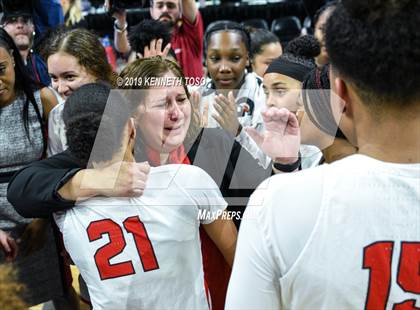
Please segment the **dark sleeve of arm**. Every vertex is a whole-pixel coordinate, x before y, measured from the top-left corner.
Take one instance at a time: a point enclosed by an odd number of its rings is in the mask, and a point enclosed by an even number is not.
[[[62,8],[59,0],[37,0],[33,2],[33,15],[35,27],[36,31],[41,34],[45,32],[45,31],[49,29],[54,28],[64,23],[64,18]]]
[[[55,211],[65,210],[74,206],[74,201],[68,201],[61,198],[58,194],[59,188],[75,175],[81,168],[79,164],[66,152],[64,152],[45,160],[34,162],[17,172],[10,181],[8,186],[7,197],[9,201],[20,215],[27,218],[48,217]]]

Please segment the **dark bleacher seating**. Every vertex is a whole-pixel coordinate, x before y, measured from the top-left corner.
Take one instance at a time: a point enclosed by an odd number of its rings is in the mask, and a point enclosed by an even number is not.
[[[271,25],[271,31],[278,36],[282,45],[286,46],[288,42],[295,38],[299,36],[301,32],[301,23],[299,19],[295,16],[288,16],[274,19]]]
[[[220,6],[208,6],[200,9],[204,23],[205,28],[212,22],[218,20],[233,20],[237,22],[241,22],[252,19],[263,19],[270,25],[274,19],[286,16],[296,16],[303,20],[307,14],[306,13],[301,1],[291,0],[274,3],[270,3],[262,5],[234,4],[227,4]],[[108,14],[92,14],[86,16],[88,28],[93,30],[101,36],[108,35],[113,35],[113,20]],[[138,23],[145,18],[150,18],[149,9],[146,8],[145,8],[128,11],[127,18],[129,26],[132,26]]]
[[[314,30],[312,24],[312,20],[308,15],[304,20],[302,27],[302,31],[306,32],[304,33],[307,34],[312,35],[314,34]]]
[[[260,18],[258,19],[253,19],[247,20],[241,23],[242,25],[251,27],[259,29],[264,29],[269,30],[268,24],[266,20]]]

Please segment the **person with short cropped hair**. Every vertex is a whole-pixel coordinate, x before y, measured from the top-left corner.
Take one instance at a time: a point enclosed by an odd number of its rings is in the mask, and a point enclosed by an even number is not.
[[[420,34],[414,26],[420,18],[420,1],[364,0],[342,0],[326,23],[326,46],[330,59],[331,87],[341,100],[332,100],[332,109],[343,110],[338,126],[352,144],[358,148],[358,152],[334,163],[292,174],[277,175],[262,183],[252,196],[241,226],[232,274],[229,286],[226,309],[392,309],[415,308],[420,302],[419,288],[420,236],[419,222],[420,180],[420,64]],[[285,131],[296,118],[287,109],[271,115],[271,120]]]
[[[54,218],[62,233],[66,248],[87,284],[93,309],[131,309],[139,307],[146,309],[167,309],[171,308],[208,309],[210,301],[206,299],[206,286],[204,281],[199,234],[201,225],[221,251],[228,262],[232,264],[236,238],[236,229],[232,221],[223,219],[222,214],[227,205],[214,181],[200,168],[175,162],[169,158],[171,164],[153,167],[148,178],[148,187],[141,197],[104,198],[98,197],[77,203],[75,207],[64,212],[55,213]],[[88,84],[81,87],[70,96],[64,108],[63,115],[70,155],[78,159],[83,166],[99,168],[120,161],[134,161],[133,153],[136,141],[145,141],[144,136],[150,123],[166,117],[161,109],[157,109],[152,98],[165,96],[157,86],[138,92],[134,102],[126,102],[123,91],[113,91],[105,84]],[[124,242],[123,252],[114,256],[113,261],[125,260],[114,265],[104,264],[103,258],[107,256],[99,240],[103,234],[109,234],[110,240],[109,246],[116,246]],[[168,113],[179,113],[179,120],[185,117],[186,125],[189,117],[188,101],[182,102],[177,99],[177,103],[171,102]],[[154,71],[158,64],[145,59],[143,72]],[[170,96],[185,97],[185,89],[181,85],[172,90]],[[147,141],[135,149],[155,147]],[[168,137],[166,143],[171,147],[171,143],[176,141],[176,137]],[[132,117],[137,113],[141,114],[140,124]],[[119,234],[118,229],[134,235],[134,239],[125,234]],[[199,215],[209,213],[209,217]],[[141,140],[136,135],[143,135]],[[159,136],[155,129],[155,137]]]

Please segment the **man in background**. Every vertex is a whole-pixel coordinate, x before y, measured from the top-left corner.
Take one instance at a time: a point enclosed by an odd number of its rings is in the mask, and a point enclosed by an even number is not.
[[[170,28],[171,34],[171,46],[175,53],[178,62],[182,68],[186,77],[203,77],[202,57],[203,53],[203,23],[201,15],[196,5],[194,0],[150,0],[150,14],[152,19],[165,23]],[[131,49],[127,34],[126,10],[119,10],[113,15],[116,19],[114,25],[115,48],[122,53],[128,53]]]
[[[33,8],[31,2],[27,1],[2,1],[3,13],[1,20],[1,25],[13,39],[22,57],[24,63],[34,80],[38,81],[44,86],[50,86],[50,78],[48,74],[47,67],[45,63],[39,55],[32,50],[35,33],[35,26],[33,20]]]

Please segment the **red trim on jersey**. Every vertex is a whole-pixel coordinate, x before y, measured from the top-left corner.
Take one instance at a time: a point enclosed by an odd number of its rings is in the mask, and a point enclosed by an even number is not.
[[[168,163],[171,164],[186,164],[190,165],[191,163],[185,152],[184,146],[182,145],[173,151],[169,154]],[[154,149],[148,148],[146,151],[147,156],[149,163],[153,166],[158,166],[161,164],[160,161],[160,153]]]

